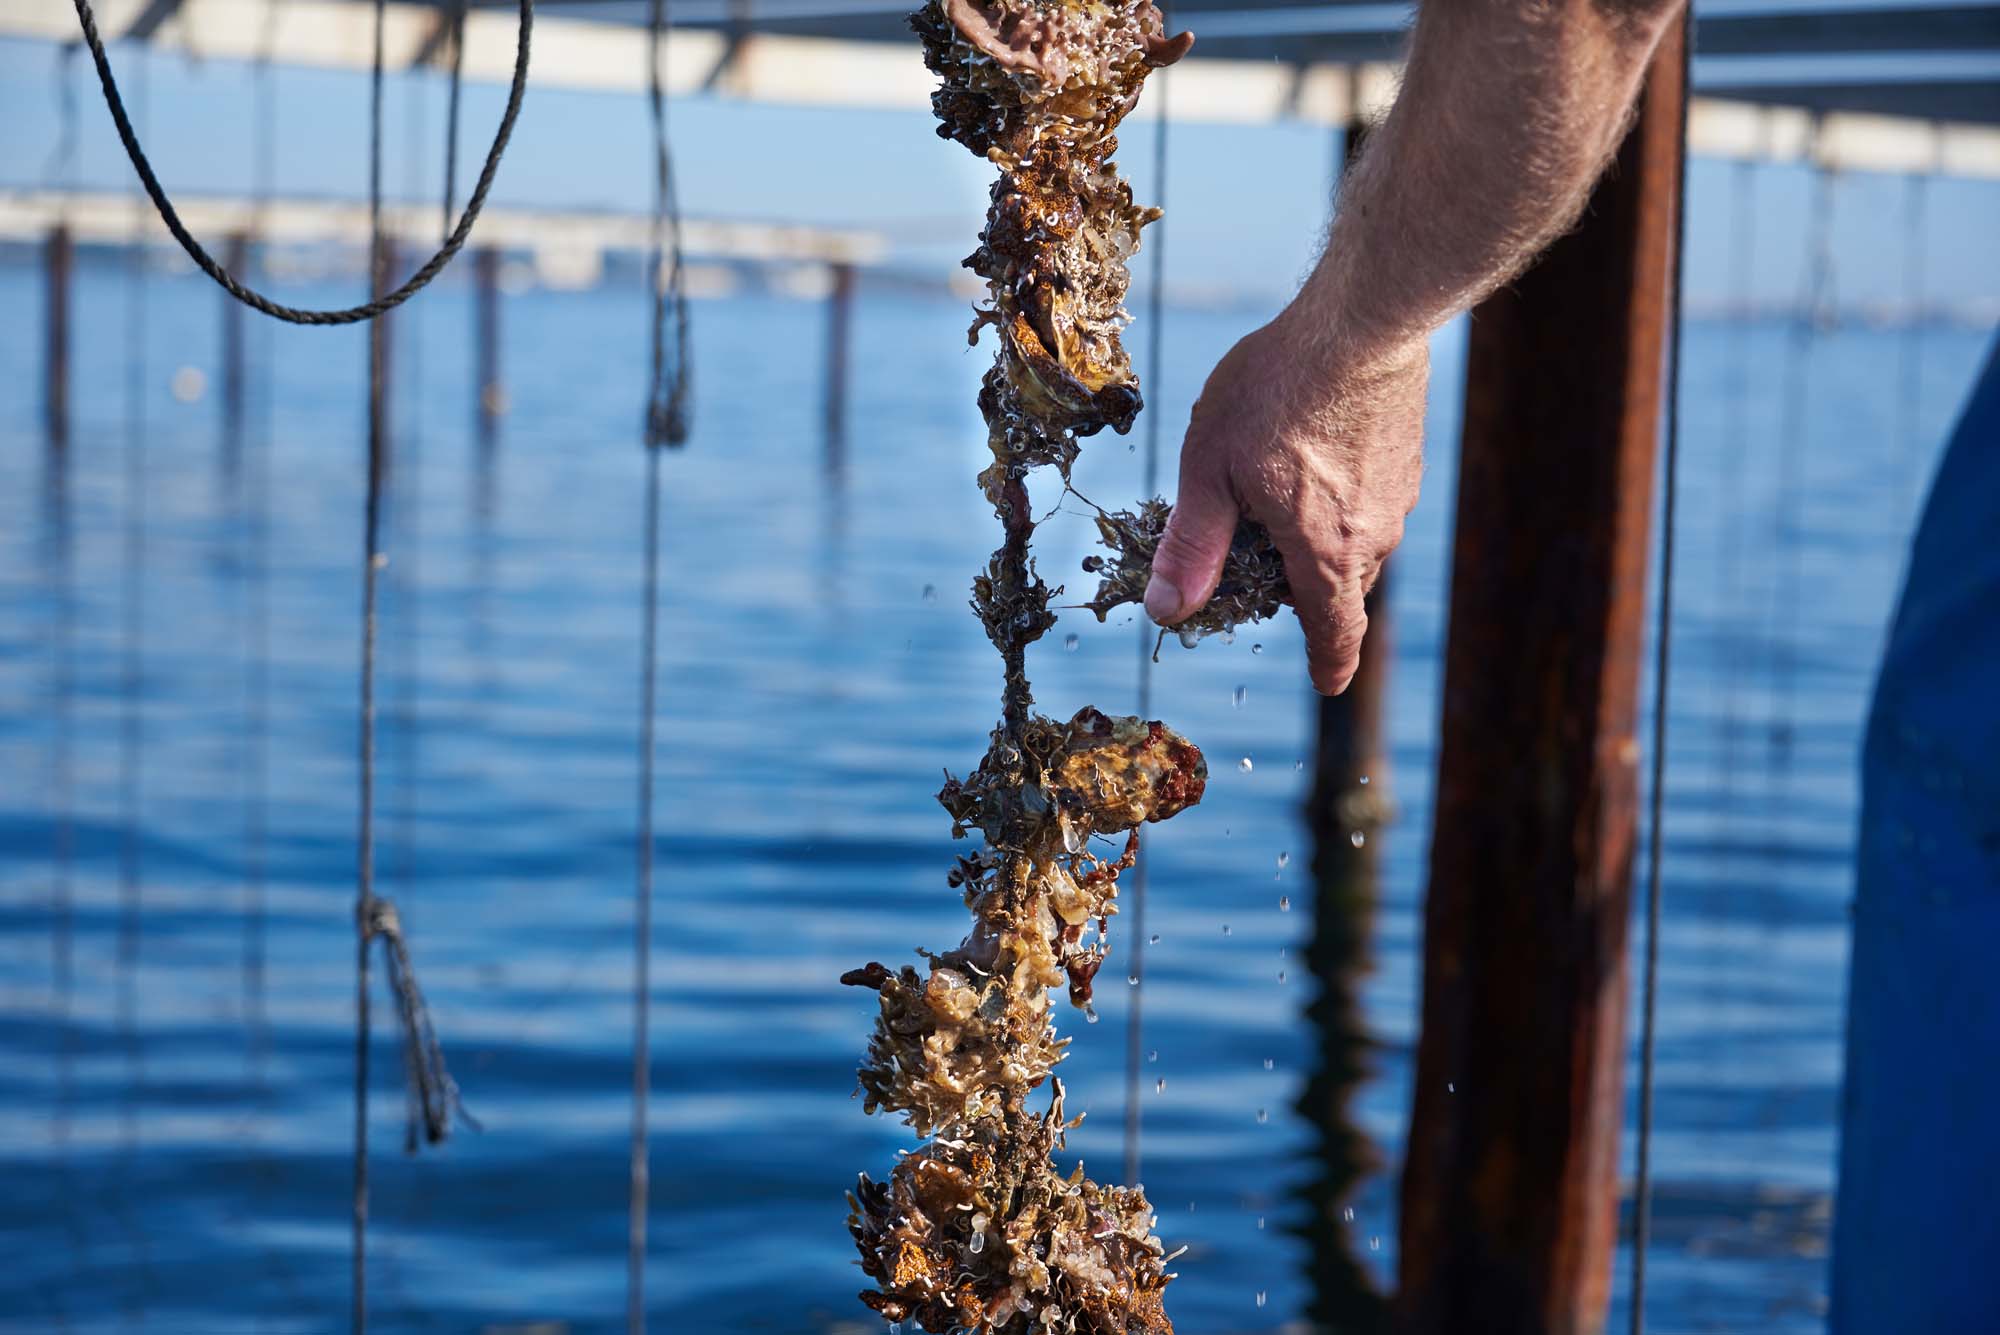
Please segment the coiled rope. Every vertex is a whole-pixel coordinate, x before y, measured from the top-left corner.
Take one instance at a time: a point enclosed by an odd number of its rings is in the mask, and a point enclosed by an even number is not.
[[[235,299],[266,315],[290,323],[313,326],[334,326],[369,321],[399,306],[432,281],[462,249],[483,207],[515,125],[525,93],[530,58],[533,0],[520,0],[516,57],[506,107],[476,185],[465,208],[442,247],[400,286],[384,295],[377,280],[371,279],[372,300],[342,310],[314,310],[283,305],[246,286],[223,267],[189,232],[160,183],[127,115],[89,0],[73,0],[76,12],[119,138],[162,222],[197,266]]]
[[[1655,1073],[1659,943],[1662,902],[1663,823],[1679,473],[1680,383],[1682,364],[1682,309],[1686,259],[1686,174],[1689,94],[1693,39],[1691,7],[1684,7],[1679,22],[1679,115],[1674,172],[1673,249],[1669,280],[1662,475],[1661,564],[1656,610],[1654,678],[1646,899],[1647,932],[1643,963],[1639,1108],[1631,1264],[1630,1335],[1644,1335],[1646,1255],[1650,1239],[1651,1149]]]

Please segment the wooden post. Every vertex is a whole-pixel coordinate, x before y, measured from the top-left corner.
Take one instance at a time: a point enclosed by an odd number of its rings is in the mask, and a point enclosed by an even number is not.
[[[1372,967],[1372,941],[1379,888],[1380,830],[1389,812],[1381,709],[1392,652],[1385,573],[1367,599],[1369,626],[1356,676],[1344,694],[1318,699],[1314,786],[1304,814],[1314,845],[1311,870],[1315,886],[1313,935],[1306,949],[1306,963],[1319,988],[1305,1012],[1316,1037],[1316,1062],[1299,1097],[1299,1113],[1315,1131],[1315,1173],[1303,1190],[1309,1205],[1307,1275],[1313,1297],[1308,1314],[1316,1326],[1355,1335],[1371,1335],[1386,1328],[1387,1305],[1354,1248],[1354,1232],[1342,1211],[1360,1179],[1379,1166],[1379,1153],[1352,1121],[1348,1107],[1354,1092],[1370,1073],[1371,1038],[1362,1017],[1357,987]],[[1367,124],[1356,117],[1339,134],[1340,165],[1351,168],[1366,140]]]
[[[849,373],[852,312],[856,283],[855,265],[844,261],[831,264],[832,287],[829,295],[825,397],[825,468],[828,475],[837,477],[844,472],[846,438],[845,433],[847,392]]]
[[[1400,1326],[1415,1335],[1588,1335],[1603,1328],[1615,1244],[1630,885],[1637,798],[1636,700],[1681,147],[1682,56],[1677,28],[1656,54],[1636,122],[1580,224],[1515,284],[1485,302],[1472,321],[1430,890],[1426,908],[1422,1029],[1402,1192]]]
[[[496,438],[499,417],[505,412],[506,398],[500,370],[498,274],[500,255],[493,247],[480,247],[474,251],[475,301],[475,379],[477,436],[481,446],[491,446]]]
[[[46,314],[45,401],[45,424],[49,445],[56,450],[66,450],[70,434],[70,311],[74,248],[72,235],[66,224],[59,223],[50,230],[45,247]]]
[[[229,293],[222,294],[221,337],[223,432],[223,482],[226,498],[234,496],[241,469],[245,418],[244,320],[246,308]],[[230,272],[246,278],[250,253],[250,238],[246,232],[238,231],[228,237],[223,266]]]

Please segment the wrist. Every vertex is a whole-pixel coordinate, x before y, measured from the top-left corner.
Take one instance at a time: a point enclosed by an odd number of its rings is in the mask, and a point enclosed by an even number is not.
[[[1399,377],[1424,364],[1428,356],[1428,336],[1423,330],[1401,330],[1369,313],[1364,303],[1355,300],[1350,289],[1332,265],[1324,260],[1272,324],[1286,346],[1294,352],[1289,364],[1304,388],[1332,396],[1346,396],[1361,388]]]

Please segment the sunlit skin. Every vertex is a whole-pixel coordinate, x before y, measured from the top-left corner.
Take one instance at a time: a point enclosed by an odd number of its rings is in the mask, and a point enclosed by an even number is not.
[[[1364,601],[1419,495],[1429,338],[1439,327],[1509,280],[1574,221],[1623,134],[1654,49],[1685,0],[1426,0],[1420,5],[1401,92],[1342,186],[1341,205],[1323,255],[1291,303],[1273,321],[1243,338],[1210,373],[1193,411],[1181,453],[1178,502],[1154,560],[1144,605],[1161,625],[1177,624],[1210,600],[1240,515],[1263,522],[1283,555],[1316,690],[1336,695],[1353,680],[1367,623]]]

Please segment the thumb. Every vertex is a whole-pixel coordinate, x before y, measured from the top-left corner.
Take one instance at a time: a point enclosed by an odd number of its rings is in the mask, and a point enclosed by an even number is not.
[[[1192,457],[1184,454],[1179,497],[1155,553],[1144,601],[1146,613],[1160,625],[1174,625],[1201,609],[1215,592],[1241,514],[1224,477],[1199,469]]]

